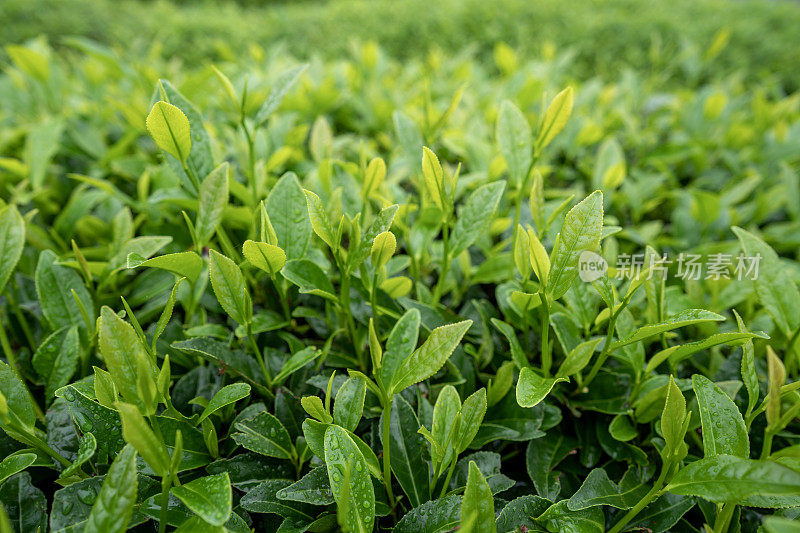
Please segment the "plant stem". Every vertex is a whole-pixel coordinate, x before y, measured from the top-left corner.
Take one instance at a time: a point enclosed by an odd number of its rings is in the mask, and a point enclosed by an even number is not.
[[[771,453],[771,448],[774,435],[770,428],[766,428],[764,434],[762,449],[760,459],[766,459]]]
[[[609,320],[609,324],[606,337],[604,344],[603,349],[593,365],[589,374],[583,384],[583,388],[588,387],[604,364],[609,355],[611,343],[614,333],[618,312],[611,316]]]
[[[439,497],[440,499],[444,497],[446,493],[450,481],[456,465],[456,461],[457,457],[452,460],[447,476],[444,481]]]
[[[0,313],[0,345],[11,369],[17,377],[29,396],[35,415],[43,423],[47,423],[44,414],[34,396],[31,392],[25,379],[21,373],[17,365],[16,357],[12,349],[8,338],[5,331],[5,327],[2,322],[2,316]]]
[[[519,222],[521,217],[522,195],[522,189],[519,189],[515,202],[515,207],[513,227],[513,234],[511,252],[512,250],[512,258],[517,244]],[[510,279],[514,280],[514,275],[515,264],[512,260],[511,265]]]
[[[273,274],[271,278],[273,285],[278,295],[284,315],[284,317],[289,323],[291,320],[291,313],[288,304],[288,300],[284,288],[282,279],[279,279],[277,275]]]
[[[546,296],[543,291],[540,293],[542,302],[541,307],[542,320],[541,341],[542,371],[545,377],[549,377],[552,360],[551,344],[549,341],[549,332],[550,326],[549,322],[550,314]]]
[[[366,371],[366,362],[364,359],[361,346],[356,337],[356,329],[350,306],[350,276],[343,267],[342,269],[339,262],[341,275],[340,298],[340,304],[345,320],[348,332],[356,354],[359,366],[362,371]]]
[[[386,395],[383,399],[383,420],[382,435],[383,457],[383,478],[386,491],[391,507],[394,507],[394,498],[391,485],[390,445],[390,428],[392,408],[392,399]]]
[[[443,225],[442,231],[443,241],[443,252],[442,267],[433,294],[433,303],[438,304],[447,274],[449,270],[450,264],[449,235],[449,219]]]
[[[263,356],[256,342],[255,337],[252,331],[252,326],[249,322],[246,327],[246,333],[251,347],[258,362],[264,376],[268,389],[272,389],[272,382],[271,375],[264,361]]]
[[[379,313],[376,301],[377,286],[378,272],[378,268],[376,267],[372,278],[372,282],[370,290],[370,303],[372,310],[373,319],[377,328]]]
[[[255,147],[254,144],[255,140],[254,131],[251,135],[251,133],[246,124],[245,118],[242,116],[241,121],[241,125],[247,141],[248,149],[248,179],[254,203],[257,202],[258,198],[256,187],[255,170],[255,156],[254,151]]]
[[[166,518],[168,509],[171,475],[163,476],[161,484],[162,488],[160,502],[161,509],[160,511],[159,526],[158,533],[165,533],[167,524]]]
[[[732,502],[724,503],[721,509],[718,513],[714,525],[713,533],[722,533],[726,531],[736,507],[736,503]]]

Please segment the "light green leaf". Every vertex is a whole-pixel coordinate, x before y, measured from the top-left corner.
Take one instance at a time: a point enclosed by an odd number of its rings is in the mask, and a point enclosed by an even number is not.
[[[395,215],[399,207],[396,203],[383,208],[377,215],[373,222],[363,234],[358,246],[348,259],[348,269],[354,270],[369,256],[375,237],[380,234],[389,230]]]
[[[137,388],[138,368],[138,360],[143,359],[147,361],[151,373],[155,376],[156,371],[146,354],[132,326],[122,319],[108,307],[104,306],[101,310],[101,316],[98,323],[99,331],[99,348],[111,376],[117,389],[125,400],[141,408],[146,408]]]
[[[248,260],[250,264],[273,276],[282,269],[286,262],[287,256],[283,249],[278,246],[273,245],[263,242],[257,242],[250,240],[244,242],[242,251],[244,257]]]
[[[417,345],[421,316],[419,310],[412,308],[405,312],[402,316],[395,324],[388,337],[381,362],[380,375],[384,383],[390,383],[395,372],[402,362],[412,354]]]
[[[338,249],[338,243],[335,244],[332,230],[324,207],[319,197],[313,192],[308,190],[304,190],[307,204],[308,214],[312,228],[319,238],[323,240],[332,251]]]
[[[602,143],[598,150],[593,177],[593,186],[608,191],[612,191],[620,186],[624,180],[626,175],[626,163],[623,150],[616,138],[612,137]]]
[[[531,129],[525,116],[512,102],[505,100],[500,105],[496,128],[496,136],[499,149],[508,166],[511,182],[518,185],[523,183],[531,166],[533,151],[533,139]]]
[[[252,418],[237,422],[233,425],[238,432],[231,435],[235,442],[247,449],[263,455],[280,459],[288,459],[294,456],[294,452],[289,433],[277,418],[268,412],[264,411]]]
[[[571,286],[577,276],[578,260],[581,253],[585,251],[594,251],[598,248],[602,232],[603,220],[603,193],[599,190],[594,192],[571,209],[567,214],[551,255],[551,266],[547,290],[553,299],[557,299],[564,295]]]
[[[634,331],[630,336],[612,343],[610,349],[611,352],[619,348],[678,328],[705,322],[720,321],[725,321],[724,317],[716,313],[701,309],[687,309],[660,323],[643,326]]]
[[[206,418],[218,410],[239,400],[249,396],[251,389],[250,385],[243,383],[234,383],[221,388],[212,398],[207,404],[195,425],[199,425]]]
[[[128,444],[117,456],[108,471],[106,475],[99,493],[96,498],[83,531],[87,533],[121,533],[127,530],[136,504],[138,483],[136,464],[136,451],[132,445]]]
[[[354,431],[362,416],[366,391],[366,383],[363,378],[353,377],[349,377],[340,387],[336,395],[333,412],[335,423],[350,431]]]
[[[496,210],[505,187],[505,181],[495,181],[478,188],[470,194],[465,203],[459,210],[453,231],[451,244],[453,256],[457,256],[475,242],[480,235],[485,233],[494,216]]]
[[[777,496],[796,495],[800,490],[800,473],[776,462],[765,460],[755,460],[725,455],[715,455],[690,463],[678,471],[665,489],[677,495],[698,496],[716,503],[737,502],[753,496]]]
[[[35,462],[37,457],[36,454],[30,453],[18,453],[7,457],[0,462],[0,485],[7,479],[13,475],[23,470]]]
[[[2,293],[13,271],[21,256],[25,242],[25,225],[24,220],[17,209],[13,204],[0,209],[0,293]]]
[[[232,509],[232,491],[228,472],[202,477],[172,488],[171,492],[183,502],[188,508],[205,521],[216,526],[221,526],[229,519]]]
[[[269,193],[266,204],[266,208],[277,238],[277,243],[286,253],[287,259],[299,259],[304,257],[311,238],[312,226],[309,216],[310,211],[305,194],[296,175],[289,171],[281,177]]]
[[[662,435],[665,441],[664,458],[672,461],[681,460],[686,455],[687,449],[684,441],[687,425],[686,401],[681,391],[676,384],[673,376],[670,375],[664,407],[662,411],[660,425]]]
[[[474,461],[470,461],[467,483],[461,505],[460,531],[477,533],[495,531],[494,500],[491,490],[483,475]]]
[[[321,355],[321,351],[312,346],[309,346],[293,354],[284,364],[281,370],[273,379],[273,384],[279,384],[281,383],[292,374]]]
[[[290,69],[284,72],[278,79],[271,89],[269,95],[261,107],[256,115],[255,121],[258,126],[262,126],[278,108],[286,95],[309,65],[306,63]]]
[[[169,473],[170,457],[164,444],[153,432],[137,408],[133,405],[122,402],[117,402],[116,406],[122,422],[122,433],[125,440],[135,448],[145,461],[156,474],[163,477]]]
[[[565,126],[571,114],[573,106],[573,91],[572,87],[568,87],[553,98],[545,113],[537,136],[536,145],[537,150],[540,150],[547,146]]]
[[[158,268],[186,278],[193,282],[197,280],[203,268],[203,259],[195,252],[191,251],[163,255],[147,259],[136,253],[132,253],[128,254],[126,267],[130,269],[142,267]]]
[[[433,375],[443,366],[472,324],[472,320],[466,320],[460,322],[439,327],[434,329],[424,343],[400,364],[392,377],[390,388],[394,393],[398,392]]]
[[[241,325],[245,325],[249,323],[252,317],[252,303],[249,291],[241,271],[234,261],[212,249],[208,258],[209,266],[209,272],[213,289],[218,301],[228,315]]]
[[[558,382],[570,381],[565,377],[546,378],[539,375],[536,371],[529,367],[521,369],[516,390],[516,397],[519,405],[526,408],[538,405],[549,393]]]
[[[200,185],[197,218],[195,225],[195,234],[198,240],[198,245],[202,247],[209,243],[215,232],[218,225],[222,219],[223,212],[228,204],[229,192],[229,163],[224,162],[207,175]]]
[[[185,163],[191,151],[190,123],[187,117],[178,107],[163,101],[158,101],[153,106],[146,120],[147,129],[159,147],[183,163]]]
[[[739,239],[745,254],[751,258],[759,257],[757,277],[754,281],[756,292],[761,303],[773,319],[780,330],[788,337],[800,326],[800,291],[797,286],[791,279],[775,251],[760,238],[738,227],[731,228]]]
[[[486,413],[487,409],[486,388],[481,388],[468,397],[464,402],[461,408],[460,426],[454,444],[457,454],[466,450],[472,442],[480,427]]]
[[[325,462],[327,467],[330,485],[340,513],[340,520],[344,521],[346,528],[353,533],[370,533],[373,529],[375,514],[375,498],[374,491],[364,456],[345,430],[339,426],[331,425],[325,430],[324,445]]]
[[[438,447],[434,446],[430,451],[435,465],[444,462],[448,463],[452,456],[453,443],[447,443],[448,437],[451,433],[456,417],[461,409],[461,402],[459,394],[452,385],[447,385],[441,390],[434,406],[431,431],[434,440],[438,445]]]
[[[427,147],[423,145],[422,164],[422,171],[427,191],[434,203],[442,209],[449,204],[448,198],[442,196],[442,192],[446,194],[444,179],[444,172],[436,154]]]
[[[697,398],[702,425],[703,449],[706,457],[717,455],[730,455],[745,458],[749,457],[749,443],[748,432],[743,418],[738,408],[727,394],[710,380],[699,374],[694,374],[692,378],[692,385]]]
[[[598,338],[593,340],[587,341],[580,344],[571,350],[560,367],[557,374],[560,377],[570,376],[579,373],[588,364],[597,346],[603,340]]]
[[[650,486],[639,480],[636,468],[632,467],[627,470],[618,484],[614,483],[603,468],[596,468],[591,471],[583,482],[581,486],[568,501],[567,505],[570,510],[576,511],[602,505],[614,507],[620,509],[629,509],[633,507],[649,492]]]

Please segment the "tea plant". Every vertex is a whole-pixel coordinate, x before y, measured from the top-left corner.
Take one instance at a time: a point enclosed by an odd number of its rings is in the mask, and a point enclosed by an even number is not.
[[[165,61],[146,66],[89,41],[73,41],[81,53],[61,57],[41,41],[6,49],[11,60],[0,82],[4,127],[0,140],[0,428],[0,531],[439,531],[796,531],[800,500],[799,366],[800,300],[797,237],[800,226],[798,96],[743,89],[735,77],[720,77],[692,91],[648,92],[657,79],[631,73],[614,82],[565,80],[561,58],[525,63],[509,47],[497,46],[494,67],[438,54],[401,66],[368,44],[342,63],[272,61],[270,70],[221,65],[198,69],[179,85],[153,78],[158,70],[180,75]],[[725,43],[714,42],[705,57],[710,63]],[[701,256],[709,260],[698,276],[689,275]]]

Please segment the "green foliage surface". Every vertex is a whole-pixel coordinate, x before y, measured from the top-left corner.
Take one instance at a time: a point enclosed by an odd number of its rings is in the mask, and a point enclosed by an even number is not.
[[[37,26],[24,21],[33,4],[9,0],[7,18],[0,93],[0,531],[445,532],[795,531],[800,501],[800,96],[795,62],[800,9],[785,3],[610,4],[537,2],[455,3],[332,1],[312,10],[310,4],[238,5],[92,2],[98,30],[74,22],[90,3],[68,0],[42,12]],[[689,257],[703,269],[687,273]]]

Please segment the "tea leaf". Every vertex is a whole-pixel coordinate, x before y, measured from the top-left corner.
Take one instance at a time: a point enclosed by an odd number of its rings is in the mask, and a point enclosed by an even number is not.
[[[232,493],[228,472],[199,478],[179,486],[173,487],[171,491],[176,496],[192,511],[205,521],[213,525],[222,526],[228,519],[231,513],[232,501]]]
[[[252,320],[252,303],[248,289],[241,271],[237,265],[229,258],[211,249],[209,257],[209,274],[214,292],[221,306],[230,317],[240,324],[245,325]]]
[[[45,379],[45,395],[49,399],[54,396],[55,390],[67,384],[77,370],[80,348],[78,330],[76,326],[69,327],[65,326],[50,335],[40,344],[32,358],[32,363],[38,374]]]
[[[36,455],[31,453],[19,453],[7,457],[0,462],[0,484],[13,475],[23,470],[35,462],[36,458]]]
[[[339,389],[336,395],[333,414],[335,423],[350,431],[354,431],[362,416],[366,391],[366,382],[360,378],[349,377]]]
[[[572,87],[568,87],[555,96],[548,107],[545,113],[540,126],[536,141],[537,150],[540,150],[549,144],[564,127],[572,111],[573,105],[573,91]]]
[[[127,268],[131,268],[148,267],[161,269],[186,278],[193,283],[198,279],[203,267],[203,260],[196,252],[181,252],[180,253],[168,254],[147,259],[138,254],[130,253],[127,257]]]
[[[195,232],[200,246],[206,245],[212,238],[218,225],[221,221],[223,212],[228,203],[229,164],[223,163],[213,170],[200,184],[197,219],[195,226]]]
[[[225,386],[217,392],[205,407],[197,422],[198,424],[215,412],[233,403],[250,395],[251,388],[249,385],[242,383],[237,383]]]
[[[183,163],[185,163],[190,154],[192,142],[190,135],[190,126],[188,118],[178,107],[163,101],[158,101],[153,106],[146,120],[147,129],[159,147]]]
[[[458,255],[476,241],[481,234],[485,232],[493,217],[505,187],[505,182],[498,181],[481,186],[470,194],[465,203],[459,210],[452,236],[452,255]]]
[[[288,259],[299,259],[304,257],[311,239],[312,223],[309,217],[310,209],[307,205],[306,196],[296,175],[290,172],[283,175],[271,190],[267,199],[266,208],[277,239],[277,243],[285,252]]]
[[[516,396],[518,404],[522,407],[533,407],[539,404],[550,392],[555,385],[560,382],[569,381],[566,377],[545,378],[529,367],[521,369],[516,391]]]
[[[595,191],[568,212],[565,219],[551,256],[551,265],[547,290],[554,300],[564,295],[571,286],[577,276],[578,260],[580,253],[584,251],[595,251],[599,245],[603,222],[603,194],[599,191]]]
[[[423,344],[399,364],[391,379],[390,389],[396,393],[431,376],[441,368],[450,356],[472,324],[471,320],[463,321],[434,329]]]
[[[795,284],[790,280],[775,251],[763,241],[754,235],[738,227],[732,227],[733,231],[737,236],[745,253],[749,256],[759,258],[758,273],[754,283],[759,299],[781,331],[788,335],[800,326],[800,291]]]
[[[690,463],[678,471],[665,489],[675,494],[701,497],[716,503],[737,502],[752,496],[779,496],[795,494],[800,490],[800,473],[775,462],[742,458],[728,455],[715,455]]]
[[[309,64],[303,64],[286,71],[281,75],[272,88],[268,97],[256,115],[255,121],[259,126],[264,124],[268,119],[279,107],[285,97],[303,73],[307,68]]]
[[[293,449],[290,436],[285,428],[276,417],[265,411],[252,418],[235,423],[234,427],[239,432],[231,434],[234,441],[245,448],[260,454],[281,459],[288,459],[293,457]]]
[[[245,258],[254,266],[273,276],[282,269],[286,262],[287,257],[286,254],[280,247],[263,242],[255,242],[251,240],[244,241],[242,252]]]
[[[749,458],[749,441],[747,429],[741,414],[736,406],[727,394],[707,378],[701,375],[695,374],[692,378],[692,385],[697,397],[702,425],[703,447],[706,457],[717,455],[730,455],[745,458]]]
[[[344,526],[352,532],[367,532],[372,531],[375,518],[375,495],[363,455],[345,430],[335,425],[330,425],[325,432],[324,447],[325,460],[328,471],[330,485],[340,513],[344,515]]]
[[[169,473],[170,457],[163,442],[156,436],[139,411],[134,405],[118,402],[116,406],[122,422],[122,433],[125,440],[132,445],[156,474],[163,477]]]
[[[132,326],[122,319],[108,307],[104,306],[101,310],[101,316],[98,322],[98,340],[99,348],[116,388],[127,402],[144,409],[145,405],[137,387],[137,379],[139,375],[139,359],[148,361],[146,368],[153,378],[155,374],[155,369],[145,354],[142,346]],[[139,449],[140,455],[145,456]]]
[[[393,400],[390,424],[390,439],[389,444],[392,471],[409,500],[415,507],[426,501],[429,497],[429,475],[426,459],[426,448],[425,440],[416,430],[421,426],[411,406],[400,395],[396,395]]]
[[[504,100],[500,106],[496,128],[496,137],[499,148],[508,166],[511,182],[520,185],[525,180],[532,163],[533,140],[531,130],[527,120],[520,110],[510,101]]]
[[[51,250],[45,250],[40,254],[35,276],[36,290],[43,313],[49,324],[55,329],[73,325],[82,330],[86,330],[86,324],[82,317],[79,305],[70,293],[74,291],[85,309],[92,318],[94,311],[94,305],[91,297],[80,277],[74,270],[58,264],[56,255]]]
[[[492,493],[485,479],[475,463],[471,461],[469,465],[469,473],[461,507],[461,529],[467,531],[491,531],[495,529],[494,504]]]
[[[0,209],[0,292],[3,291],[9,279],[23,252],[25,240],[25,225],[22,217],[14,204]]]
[[[137,495],[138,482],[136,470],[136,461],[137,455],[134,447],[129,444],[118,454],[105,477],[100,491],[91,509],[84,531],[91,532],[108,532],[113,533],[126,531],[134,511]]]

